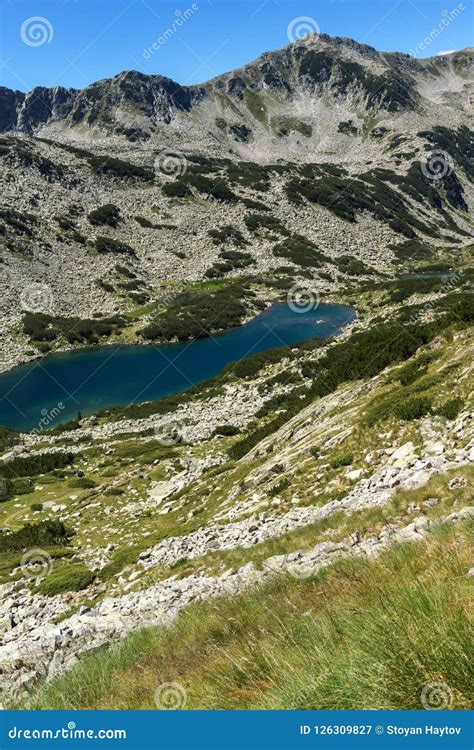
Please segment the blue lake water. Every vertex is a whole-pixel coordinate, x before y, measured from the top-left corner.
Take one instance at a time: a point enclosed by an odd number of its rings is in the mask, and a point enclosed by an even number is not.
[[[259,352],[284,345],[291,346],[314,337],[329,337],[337,335],[343,327],[355,319],[356,311],[350,306],[327,304],[305,313],[292,310],[285,304],[279,302],[245,325],[214,336],[182,343],[156,346],[130,345],[112,345],[55,354],[18,367],[0,375],[0,425],[27,430],[38,428],[40,420],[53,410],[55,415],[49,424],[50,427],[75,417],[78,411],[85,415],[110,407],[153,400],[185,390],[218,374],[228,363],[245,358]]]

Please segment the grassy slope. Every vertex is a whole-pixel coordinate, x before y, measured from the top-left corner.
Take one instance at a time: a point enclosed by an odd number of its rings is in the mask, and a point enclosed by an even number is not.
[[[453,708],[468,708],[473,675],[469,652],[469,548],[467,523],[459,527],[440,526],[427,542],[403,546],[384,554],[378,561],[344,560],[304,582],[281,577],[271,585],[241,597],[196,604],[183,613],[171,629],[147,629],[128,638],[116,649],[87,657],[75,669],[41,690],[36,707],[45,709],[154,708],[154,693],[160,684],[177,681],[187,692],[187,708],[345,709],[370,708],[420,709],[420,689],[429,682],[446,682],[453,694]]]
[[[387,555],[381,563],[347,562],[313,580],[300,583],[282,578],[267,590],[234,599],[191,607],[170,631],[150,630],[135,634],[113,651],[85,658],[75,669],[51,685],[42,687],[38,700],[40,708],[153,708],[153,692],[162,682],[177,681],[186,688],[190,708],[329,708],[372,707],[419,708],[419,687],[427,682],[448,682],[455,695],[454,707],[467,707],[466,673],[467,545],[457,532],[458,550],[451,538],[449,556],[440,542],[429,542],[429,550],[420,554],[421,547]],[[120,512],[123,505],[146,495],[150,480],[162,479],[179,470],[176,460],[182,451],[200,458],[216,448],[214,441],[163,449],[154,439],[144,444],[139,436],[126,436],[110,451],[86,438],[79,463],[97,487],[81,491],[75,478],[61,471],[42,476],[36,491],[5,502],[2,508],[7,525],[17,528],[25,519],[32,502],[52,498],[63,503],[79,518],[73,549],[102,546],[104,537],[119,543],[111,564],[104,569],[107,586],[97,591],[99,597],[119,593],[120,585],[112,574],[131,571],[140,551],[165,537],[193,531],[226,509],[230,491],[259,467],[281,455],[289,464],[289,487],[277,493],[280,513],[291,508],[296,494],[300,505],[317,505],[345,495],[352,483],[346,478],[347,467],[333,468],[332,459],[350,452],[350,467],[366,469],[366,453],[409,440],[421,448],[419,421],[402,422],[389,410],[382,421],[368,424],[367,415],[384,403],[416,394],[430,395],[436,408],[454,395],[469,402],[469,369],[472,328],[458,334],[443,332],[432,349],[426,371],[419,371],[414,382],[402,387],[398,379],[406,364],[393,366],[372,381],[370,390],[351,383],[341,386],[332,407],[315,421],[314,405],[260,443],[259,453],[239,462],[228,462],[226,472],[213,470],[175,496],[173,512],[163,515],[148,511],[109,518],[109,508]],[[449,475],[437,477],[417,492],[400,492],[384,508],[367,510],[348,517],[342,514],[248,549],[223,550],[167,568],[149,571],[134,585],[141,588],[154,579],[204,570],[215,574],[252,560],[258,565],[268,556],[311,547],[319,541],[342,538],[352,532],[375,533],[386,523],[405,523],[413,517],[407,506],[436,496],[441,502],[424,512],[434,520],[470,503],[469,487],[456,493],[448,489]],[[273,486],[281,480],[273,476],[258,487],[272,508]],[[329,444],[333,415],[339,432],[342,424],[351,428],[343,439]],[[108,487],[119,484],[124,494],[108,496]],[[346,404],[341,396],[347,389],[357,394]],[[472,481],[472,471],[460,468],[456,473]],[[249,498],[255,490],[251,485],[238,500]],[[313,421],[307,435],[302,429],[310,416]],[[137,469],[145,470],[151,479],[138,477]],[[236,439],[218,441],[220,450]],[[431,571],[427,578],[418,578],[426,567]],[[45,508],[34,519],[49,515]],[[8,564],[2,572],[9,579]]]

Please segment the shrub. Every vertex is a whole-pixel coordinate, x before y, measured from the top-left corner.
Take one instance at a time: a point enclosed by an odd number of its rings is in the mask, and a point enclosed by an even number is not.
[[[113,285],[108,282],[101,279],[100,279],[96,281],[97,286],[101,288],[105,291],[111,293],[115,292],[115,289]]]
[[[88,160],[93,171],[100,175],[104,175],[121,178],[129,178],[142,181],[153,182],[155,175],[153,168],[138,165],[116,158],[105,156],[91,156]]]
[[[236,195],[227,185],[223,178],[210,178],[199,175],[194,175],[190,174],[187,178],[189,184],[206,197],[210,197],[221,202],[232,202],[236,200]]]
[[[189,187],[186,183],[178,179],[174,182],[166,183],[161,188],[164,195],[168,197],[175,198],[182,198],[187,196],[191,194]]]
[[[213,432],[211,437],[220,436],[224,437],[227,436],[234,436],[240,433],[240,429],[238,427],[231,425],[223,425],[221,426],[217,426]]]
[[[330,259],[322,253],[313,242],[302,236],[298,235],[287,239],[273,247],[273,252],[276,256],[286,258],[303,267],[313,267],[319,262],[326,261]]]
[[[134,217],[137,223],[138,223],[144,228],[154,228],[155,226],[153,223],[144,217],[138,215]]]
[[[129,296],[134,303],[140,306],[146,304],[150,299],[149,295],[147,293],[143,292],[131,292],[130,291]]]
[[[242,299],[244,293],[248,294],[240,284],[231,284],[211,292],[196,292],[182,293],[175,298],[172,305],[150,322],[141,332],[142,336],[149,339],[155,339],[172,340],[175,336],[180,340],[205,337],[215,330],[230,328],[238,324],[248,311]]]
[[[11,428],[5,427],[0,427],[0,450],[2,453],[10,447],[14,445],[18,442],[19,433]]]
[[[260,214],[254,214],[249,215],[244,218],[244,222],[248,230],[254,233],[258,233],[260,230],[264,229],[279,233],[285,236],[288,236],[288,232],[280,220],[272,215]]]
[[[266,401],[255,414],[255,417],[258,419],[262,418],[278,410],[282,407],[285,408],[287,400],[287,394],[279,394]],[[285,380],[286,373],[283,373],[283,380]]]
[[[291,482],[288,478],[284,478],[270,489],[267,494],[271,497],[281,494],[285,490],[291,486]]]
[[[14,496],[14,489],[12,481],[10,479],[0,478],[0,502],[4,502],[8,500]]]
[[[51,347],[48,343],[44,342],[39,342],[37,345],[37,349],[41,354],[45,354],[51,351]]]
[[[212,267],[205,271],[205,276],[208,278],[221,278],[224,274],[233,270],[232,264],[225,262],[215,262]]]
[[[352,465],[353,461],[353,453],[346,453],[339,456],[337,456],[330,460],[330,466],[335,469],[336,468]]]
[[[126,323],[125,319],[120,317],[82,320],[78,318],[56,317],[40,313],[26,313],[23,318],[23,325],[24,331],[33,341],[55,340],[61,333],[67,341],[71,343],[85,341],[94,341],[100,336],[108,336],[118,327],[124,327]]]
[[[417,361],[415,361],[408,364],[399,371],[398,376],[399,381],[401,385],[406,386],[414,382],[422,376],[427,373],[427,366],[422,364]]]
[[[231,182],[236,185],[262,192],[267,191],[270,187],[270,174],[268,168],[253,162],[230,163],[227,169],[227,174]]]
[[[144,286],[144,282],[141,280],[136,278],[132,280],[127,282],[123,282],[119,284],[120,287],[126,291],[138,290],[139,289]]]
[[[450,399],[435,409],[436,414],[444,417],[450,420],[454,420],[458,415],[464,405],[464,399],[457,397],[456,398]]]
[[[256,376],[260,370],[269,365],[279,362],[284,358],[294,359],[295,355],[286,347],[279,347],[254,354],[244,359],[232,362],[225,366],[223,370],[224,374],[232,374],[238,378],[252,378]]]
[[[125,276],[131,279],[132,279],[136,278],[136,274],[128,268],[127,267],[120,264],[116,264],[114,267],[114,270],[121,275]]]
[[[217,229],[212,229],[208,231],[208,235],[212,238],[214,244],[223,244],[227,242],[230,242],[237,246],[244,246],[249,244],[239,229],[232,225],[224,225]]]
[[[92,480],[86,477],[78,477],[70,480],[68,485],[72,488],[84,489],[88,489],[96,487],[96,483]]]
[[[420,418],[431,412],[432,404],[432,399],[425,396],[416,396],[394,406],[394,410],[395,416],[404,421],[409,421]]]
[[[107,225],[115,228],[121,219],[119,208],[112,204],[106,204],[106,205],[99,207],[88,214],[88,218],[91,224],[96,225]]]
[[[31,237],[33,236],[33,230],[32,226],[38,223],[37,219],[33,214],[25,212],[21,213],[13,209],[0,209],[0,217],[10,228],[14,233]]]
[[[19,477],[33,476],[49,472],[57,468],[62,468],[72,463],[75,457],[73,453],[48,453],[16,458],[0,465],[0,476],[10,480]]]
[[[34,487],[34,482],[30,479],[25,477],[21,478],[13,479],[14,495],[20,495],[27,494],[33,491]]]
[[[47,596],[54,596],[65,592],[82,590],[91,584],[95,577],[94,573],[80,563],[67,563],[56,568],[54,567],[43,581],[37,586],[37,591]]]
[[[134,249],[127,244],[111,238],[103,236],[98,236],[95,241],[95,247],[97,252],[101,254],[112,253],[124,254],[134,256],[136,255]]]
[[[60,216],[56,216],[55,219],[58,223],[59,227],[65,231],[72,231],[76,230],[76,225],[74,221],[67,217]]]
[[[36,547],[67,546],[74,532],[66,528],[62,522],[54,520],[47,520],[34,524],[26,523],[20,530],[10,533],[4,530],[0,531],[0,552],[20,550]]]
[[[32,503],[31,506],[30,505],[32,511],[42,511],[43,507],[43,504],[41,503]]]
[[[361,261],[348,255],[343,255],[336,259],[336,264],[340,271],[349,275],[370,275],[374,274],[374,270],[366,265]]]
[[[231,132],[237,141],[244,142],[248,142],[252,133],[251,129],[250,129],[244,124],[233,124],[229,126],[230,133]]]

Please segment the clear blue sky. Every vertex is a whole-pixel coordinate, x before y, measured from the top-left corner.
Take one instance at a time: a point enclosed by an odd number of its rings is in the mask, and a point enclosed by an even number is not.
[[[288,43],[287,28],[292,19],[305,16],[315,21],[322,32],[330,35],[351,37],[381,50],[410,52],[446,18],[446,11],[465,7],[418,56],[429,56],[444,51],[473,46],[472,35],[473,9],[472,0],[371,0],[208,0],[130,0],[0,0],[0,85],[26,91],[38,85],[83,87],[94,81],[131,69],[166,75],[184,84],[198,83],[251,61],[263,52],[281,47]],[[148,56],[144,51],[160,38],[168,27],[174,32]],[[189,17],[179,28],[173,22],[188,9],[194,8]],[[28,19],[38,16],[42,17],[37,37]]]

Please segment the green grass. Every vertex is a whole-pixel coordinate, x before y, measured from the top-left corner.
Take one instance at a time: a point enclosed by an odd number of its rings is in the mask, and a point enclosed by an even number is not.
[[[180,578],[199,573],[210,575],[220,575],[230,568],[236,569],[251,561],[260,569],[266,559],[275,555],[288,554],[296,550],[308,551],[316,545],[329,539],[333,542],[340,541],[356,533],[360,533],[364,538],[379,533],[384,525],[406,523],[411,516],[407,509],[414,504],[420,507],[430,498],[436,497],[440,502],[424,512],[435,522],[452,511],[453,506],[464,507],[470,504],[470,488],[474,475],[473,469],[465,469],[434,476],[426,485],[415,490],[399,490],[391,501],[380,507],[371,507],[352,513],[337,512],[312,524],[301,527],[276,537],[271,537],[249,548],[238,547],[213,551],[194,559],[183,559],[169,567],[162,567],[150,571],[145,584],[174,575]],[[448,486],[450,479],[461,474],[467,481],[466,488],[459,488],[454,495]],[[326,493],[321,496],[317,504],[321,505],[341,498],[346,492],[336,491],[330,494]],[[137,561],[138,553],[136,549],[133,555],[128,556],[123,555],[122,565]],[[273,489],[281,485],[278,489],[279,493],[284,492],[286,488],[282,479],[268,491],[269,497],[273,497]],[[306,466],[303,475],[306,486],[310,475]],[[297,479],[293,476],[289,486],[294,490]]]
[[[180,681],[187,693],[187,708],[228,709],[421,709],[420,690],[430,682],[446,682],[453,694],[452,708],[468,708],[473,674],[470,656],[469,580],[466,574],[470,566],[468,527],[440,526],[427,542],[396,548],[374,562],[346,559],[302,582],[281,576],[265,588],[237,597],[195,604],[188,608],[170,629],[154,628],[135,633],[114,650],[100,652],[86,658],[74,669],[40,690],[35,707],[42,709],[125,709],[154,708],[153,693],[163,682]]]
[[[48,596],[54,596],[65,592],[78,591],[84,589],[91,584],[95,576],[87,567],[80,563],[64,563],[54,568],[37,587],[38,592]]]
[[[18,567],[21,565],[23,557],[23,551],[10,551],[8,552],[0,552],[0,583],[7,583],[22,578],[22,585],[27,585],[31,583],[32,579],[24,575],[23,571]],[[66,547],[53,547],[45,546],[41,549],[54,561],[58,559],[66,559],[74,556],[74,550]],[[18,569],[18,572],[13,579],[11,574],[14,569]]]

